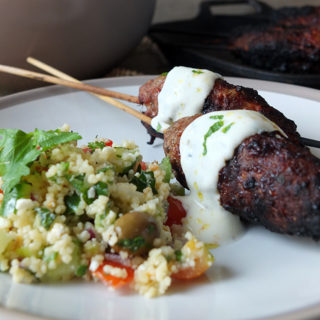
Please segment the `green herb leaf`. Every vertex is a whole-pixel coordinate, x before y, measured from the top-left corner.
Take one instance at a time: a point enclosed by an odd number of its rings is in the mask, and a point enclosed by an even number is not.
[[[176,260],[179,262],[181,262],[182,258],[182,254],[181,250],[176,250],[175,253]]]
[[[32,134],[27,134],[20,130],[10,129],[0,129],[0,135],[2,138],[0,141],[0,175],[3,181],[2,189],[5,194],[10,191],[17,184],[18,184],[22,176],[27,176],[30,172],[29,164],[37,158],[41,152],[40,150],[36,149],[34,142],[32,138]]]
[[[79,194],[83,193],[85,190],[86,189],[84,180],[85,174],[81,174],[76,176],[74,175],[65,177],[67,178],[67,179],[74,188],[78,193]]]
[[[231,122],[229,125],[225,126],[222,130],[223,133],[227,133],[232,126],[233,124],[234,126],[234,122]]]
[[[167,76],[168,74],[168,72],[164,72],[160,74],[162,75],[160,76]]]
[[[35,208],[35,210],[39,216],[40,218],[40,222],[43,227],[48,230],[49,230],[50,226],[51,226],[55,219],[56,215],[46,208]]]
[[[224,124],[224,121],[220,121],[216,122],[211,126],[207,132],[204,137],[203,148],[204,148],[203,153],[204,157],[207,153],[207,147],[206,142],[207,144],[207,139],[215,132],[219,130]]]
[[[137,186],[137,191],[142,192],[143,192],[144,189],[148,187],[151,187],[153,194],[157,194],[157,191],[155,187],[155,180],[154,173],[151,171],[142,171],[140,175],[141,176],[134,176],[130,182]]]
[[[95,149],[102,149],[106,146],[105,143],[106,142],[100,141],[96,141],[94,142],[88,143],[88,148],[91,149],[91,152],[95,151]]]
[[[50,130],[51,131],[47,131],[35,129],[34,134],[33,132],[34,139],[34,143],[36,147],[40,147],[43,151],[45,151],[49,149],[60,144],[72,141],[78,140],[82,138],[78,133],[74,132],[62,132],[58,129],[54,131]]]
[[[136,252],[138,250],[143,246],[146,245],[146,241],[145,240],[142,236],[139,236],[133,239],[124,239],[120,240],[117,244],[119,246],[127,249],[132,252]]]
[[[169,157],[164,157],[166,158],[163,158],[160,164],[160,168],[165,172],[165,175],[163,180],[165,183],[169,183],[171,179],[172,171],[171,163]]]
[[[200,70],[193,70],[191,71],[195,74],[200,74],[205,73],[203,71],[199,69]]]
[[[77,193],[73,193],[71,196],[66,196],[64,199],[65,204],[67,208],[67,213],[76,213],[78,207],[80,202],[80,197]]]
[[[159,122],[156,129],[156,131],[158,131],[159,132],[162,128],[161,124]]]
[[[63,172],[65,174],[67,173],[70,165],[69,162],[61,162],[60,165]]]
[[[105,183],[100,181],[100,182],[97,183],[94,187],[96,194],[97,197],[101,195],[103,195],[107,196],[109,194],[108,185]]]
[[[0,215],[4,216],[8,216],[11,213],[16,211],[15,206],[16,208],[16,201],[21,198],[29,198],[31,193],[31,185],[25,182],[21,182],[14,187],[8,192],[6,193],[2,203],[1,209],[1,213]]]
[[[215,115],[213,116],[208,117],[211,119],[217,119],[222,120],[224,117],[224,115]]]
[[[75,273],[75,274],[77,277],[81,277],[85,275],[87,271],[88,267],[85,265],[80,265],[77,269]]]
[[[0,140],[0,175],[3,181],[2,189],[4,193],[4,198],[0,210],[0,215],[4,215],[9,211],[4,209],[10,202],[12,206],[12,193],[9,199],[7,198],[15,185],[19,183],[22,177],[28,175],[30,172],[30,164],[39,156],[41,152],[53,147],[59,144],[79,139],[81,138],[77,133],[61,132],[59,130],[51,131],[36,130],[30,133],[26,133],[20,130],[14,129],[0,129],[0,136],[2,137]]]
[[[102,173],[107,172],[107,171],[112,169],[114,167],[111,165],[107,165],[107,166],[102,168],[98,170],[97,169],[97,173],[101,173],[102,171]]]

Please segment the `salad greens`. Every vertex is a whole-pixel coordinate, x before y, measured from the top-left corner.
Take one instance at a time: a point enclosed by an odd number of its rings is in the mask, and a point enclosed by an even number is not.
[[[19,199],[17,190],[14,189],[20,182],[22,177],[28,175],[30,172],[30,166],[33,161],[37,159],[41,152],[48,150],[60,144],[81,139],[81,137],[78,133],[70,132],[61,132],[60,130],[48,131],[40,130],[36,129],[34,132],[26,133],[21,130],[15,129],[0,129],[0,176],[3,180],[2,189],[4,196],[0,210],[0,216],[5,216],[9,214],[15,206],[16,200]]]

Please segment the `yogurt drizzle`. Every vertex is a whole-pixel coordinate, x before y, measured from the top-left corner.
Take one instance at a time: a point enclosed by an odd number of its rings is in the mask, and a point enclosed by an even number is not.
[[[187,216],[184,223],[188,229],[190,229],[196,237],[207,243],[222,243],[234,238],[242,232],[242,226],[238,217],[225,210],[220,203],[220,197],[217,187],[219,175],[219,171],[225,166],[225,162],[233,157],[234,151],[241,143],[245,139],[250,136],[259,133],[265,132],[278,131],[285,135],[277,125],[258,112],[246,110],[235,110],[233,111],[221,111],[208,113],[194,120],[184,131],[181,137],[180,143],[181,165],[190,189],[190,195],[179,198],[187,212]]]
[[[183,117],[190,116],[200,112],[203,107],[206,98],[209,94],[213,87],[216,79],[221,78],[222,77],[218,74],[208,70],[191,68],[179,66],[174,68],[168,73],[162,89],[158,96],[158,115],[152,119],[151,126],[156,130],[163,133],[173,122]]]

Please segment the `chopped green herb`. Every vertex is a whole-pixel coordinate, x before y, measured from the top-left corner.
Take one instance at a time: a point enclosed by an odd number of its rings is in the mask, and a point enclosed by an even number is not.
[[[61,162],[61,164],[60,165],[63,172],[63,173],[67,173],[69,168],[69,164],[70,166],[69,162]]]
[[[96,141],[88,143],[88,147],[91,151],[92,152],[96,150],[94,149],[103,149],[105,146],[105,142],[101,141]]]
[[[160,132],[158,131],[161,131],[162,127],[160,123],[158,123],[156,130],[156,131]]]
[[[217,121],[211,126],[207,132],[204,137],[203,146],[204,149],[203,152],[204,157],[207,153],[207,147],[206,142],[207,144],[207,139],[215,132],[219,130],[224,124],[224,121]]]
[[[164,72],[160,74],[162,75],[160,76],[167,76],[168,74],[168,72]]]
[[[50,226],[51,226],[55,219],[56,215],[46,208],[35,208],[35,210],[39,216],[40,218],[40,222],[43,227],[48,230],[49,230]]]
[[[73,193],[71,196],[66,196],[64,199],[65,204],[67,208],[67,213],[76,213],[78,207],[80,202],[80,197],[77,193]]]
[[[163,158],[160,164],[160,168],[165,172],[165,175],[163,181],[166,183],[170,182],[172,173],[172,169],[171,164],[169,157],[164,157],[166,158]]]
[[[143,246],[146,245],[146,242],[144,238],[140,236],[137,237],[133,239],[124,239],[120,240],[117,244],[119,246],[127,249],[132,252],[136,252],[138,250]]]
[[[98,182],[94,187],[95,191],[97,196],[102,195],[108,196],[107,195],[109,194],[108,185],[106,183],[102,182]]]
[[[222,130],[223,133],[227,133],[232,126],[233,124],[234,126],[234,122],[231,122],[229,125],[225,126]]]
[[[102,173],[107,172],[107,171],[112,169],[114,167],[111,165],[107,165],[107,166],[102,168],[98,170],[97,169],[97,173],[101,173],[102,171]]]
[[[67,179],[74,188],[78,193],[79,194],[83,193],[85,190],[86,189],[85,186],[84,177],[86,176],[83,174],[79,175],[73,175],[65,178],[67,178]]]
[[[182,254],[181,250],[176,250],[175,252],[175,256],[177,261],[180,262],[182,261]]]
[[[157,191],[155,187],[155,180],[154,173],[151,171],[142,171],[140,175],[138,176],[134,176],[130,182],[137,186],[137,191],[142,192],[143,192],[144,189],[148,187],[151,187],[153,194],[157,194]]]
[[[26,133],[20,130],[14,129],[0,129],[0,175],[3,181],[2,189],[4,193],[4,196],[0,210],[0,215],[3,216],[11,213],[7,210],[13,206],[12,196],[15,192],[12,190],[20,181],[22,177],[28,175],[30,172],[30,164],[39,156],[42,151],[45,151],[59,144],[75,140],[81,139],[81,136],[76,133],[55,131],[50,131],[36,130],[30,133]]]
[[[4,216],[6,216],[13,212],[17,211],[16,210],[15,208],[17,200],[23,198],[30,198],[31,190],[31,186],[30,184],[25,182],[20,182],[22,183],[17,184],[11,191],[7,193],[3,200],[2,205],[2,211]]]
[[[78,140],[82,138],[78,133],[74,132],[62,132],[58,129],[54,131],[50,130],[51,131],[45,131],[36,129],[33,133],[29,133],[29,135],[33,135],[34,137],[34,145],[40,147],[42,151],[45,151],[51,149],[51,148],[60,144],[72,141]]]
[[[81,277],[85,275],[87,271],[88,267],[85,265],[80,265],[77,269],[75,273],[75,274],[77,277]]]
[[[195,74],[200,74],[205,73],[203,71],[199,69],[200,70],[193,70],[191,71]]]
[[[208,117],[211,119],[217,119],[222,120],[224,117],[224,115],[215,115],[213,116]]]

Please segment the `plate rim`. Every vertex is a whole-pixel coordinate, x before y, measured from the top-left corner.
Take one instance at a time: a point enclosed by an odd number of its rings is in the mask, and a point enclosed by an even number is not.
[[[265,91],[293,96],[310,100],[320,102],[320,90],[301,86],[284,83],[246,78],[234,77],[225,77],[226,80],[235,85],[239,85]],[[20,103],[70,93],[74,93],[80,90],[56,85],[49,85],[51,86],[42,87],[11,94],[6,96],[0,97],[0,110],[14,106]],[[157,76],[154,75],[144,75],[140,76],[131,76],[108,78],[101,78],[83,81],[88,84],[109,88],[121,86],[137,86]],[[310,319],[316,319],[320,314],[320,299],[318,303],[309,305],[309,306],[271,316],[259,318],[261,320],[287,320]],[[15,320],[22,317],[28,320],[44,320],[49,318],[30,313],[22,312],[18,310],[7,308],[0,304],[0,318]]]

